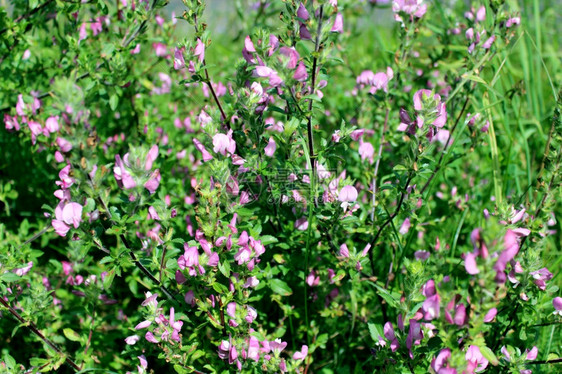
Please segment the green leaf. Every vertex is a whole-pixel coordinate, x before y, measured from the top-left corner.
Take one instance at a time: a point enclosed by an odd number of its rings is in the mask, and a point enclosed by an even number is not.
[[[368,327],[370,335],[374,342],[379,342],[379,341],[383,336],[383,328],[379,325],[371,323],[368,323]]]
[[[228,261],[222,261],[224,262],[219,262],[218,266],[219,270],[225,277],[229,278],[230,274],[230,265]]]
[[[64,334],[69,340],[77,342],[80,341],[80,335],[76,332],[73,330],[69,328],[65,328],[63,331]]]
[[[8,283],[17,281],[22,278],[21,277],[11,272],[7,272],[1,275],[0,278],[1,280]]]
[[[499,363],[499,361],[496,356],[491,349],[486,346],[480,346],[479,348],[481,353],[492,365],[497,366]]]
[[[117,95],[113,94],[110,98],[109,103],[111,110],[115,111],[117,107],[119,99]]]
[[[274,293],[279,294],[283,296],[288,296],[292,294],[292,290],[291,289],[286,282],[283,281],[279,279],[271,279],[269,283],[271,288]]]
[[[267,245],[278,242],[278,240],[276,237],[269,235],[265,235],[260,237],[261,242],[264,246]]]
[[[115,276],[115,272],[116,271],[112,270],[108,272],[103,281],[103,286],[106,291],[110,289]]]

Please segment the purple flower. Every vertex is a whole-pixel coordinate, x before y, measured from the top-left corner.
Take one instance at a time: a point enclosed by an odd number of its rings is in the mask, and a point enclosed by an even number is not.
[[[562,297],[555,297],[552,301],[553,306],[555,310],[555,313],[562,315]]]
[[[309,14],[302,2],[301,2],[297,11],[297,17],[303,20],[303,21],[307,21],[309,18]]]
[[[540,269],[536,271],[531,272],[530,274],[534,279],[534,283],[538,286],[540,290],[546,290],[546,282],[552,279],[553,278],[553,274],[545,267]]]
[[[437,294],[434,295],[429,297],[423,302],[422,309],[424,312],[424,318],[427,320],[432,320],[438,318],[440,314],[440,296]]]

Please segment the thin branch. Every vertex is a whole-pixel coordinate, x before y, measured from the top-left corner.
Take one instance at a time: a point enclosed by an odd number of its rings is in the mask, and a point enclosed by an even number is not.
[[[119,238],[120,238],[123,244],[128,251],[130,257],[137,268],[156,284],[165,295],[172,301],[176,301],[176,300],[170,291],[140,262],[132,249],[132,247],[127,239],[124,234],[119,234]],[[113,225],[117,224],[112,218],[112,216],[107,206],[101,197],[99,197],[98,200],[105,210],[105,214],[109,220]]]
[[[562,358],[558,358],[556,359],[548,360],[544,360],[528,362],[525,364],[530,365],[536,365],[549,364],[562,363]]]
[[[385,135],[387,131],[389,115],[389,110],[387,107],[386,111],[384,124],[382,136],[381,138],[377,156],[377,160],[375,166],[374,175],[372,181],[373,188],[372,203],[371,221],[374,222],[374,217],[376,201],[377,183],[376,181],[378,173],[382,152],[383,147],[385,139]]]
[[[30,330],[46,344],[56,351],[56,352],[65,357],[65,362],[70,366],[76,371],[80,371],[80,367],[69,357],[54,343],[43,335],[39,330],[34,323],[30,321],[26,321],[23,317],[4,300],[4,297],[0,297],[0,302],[3,306],[9,310],[9,311],[20,323],[24,325]]]
[[[405,197],[408,193],[407,194],[407,189],[414,175],[414,171],[410,171],[405,185],[403,190],[399,198],[399,200],[395,210],[385,221],[379,228],[372,241],[370,242],[371,248],[369,252],[369,258],[371,267],[371,271],[373,276],[375,275],[374,261],[373,254],[377,241],[382,233],[385,227],[392,222],[392,221],[398,214],[404,201]],[[417,156],[416,159],[417,162]]]
[[[457,127],[464,112],[467,107],[470,97],[467,95],[466,99],[453,127],[450,132],[443,150],[441,153],[439,160],[436,167],[433,171],[430,177],[424,185],[420,191],[422,195],[430,184],[433,179],[440,169],[441,168],[443,159],[446,152],[447,151],[454,132]]]
[[[17,23],[32,16],[33,15],[49,5],[55,0],[47,0],[46,2],[39,6],[33,9],[28,13],[24,14],[13,20]],[[0,35],[1,35],[11,29],[11,28],[7,27],[1,30],[0,31]]]
[[[320,5],[319,13],[319,17],[315,43],[315,50],[313,56],[313,62],[311,78],[311,94],[315,94],[314,93],[316,82],[317,69],[318,59],[318,53],[320,45],[321,37],[321,30],[323,18],[323,5]],[[312,125],[312,115],[313,101],[310,97],[308,108],[309,112],[307,120],[307,124],[308,144],[312,170],[313,177],[315,178],[316,174],[315,172],[316,164],[316,156],[314,150],[313,130]],[[316,202],[316,195],[313,200]]]
[[[224,110],[218,97],[212,85],[208,71],[206,61],[204,58],[202,62],[205,75],[205,83],[206,83],[221,114],[222,120],[229,131],[231,129],[230,124],[228,120]],[[199,34],[199,29],[197,16],[195,14],[194,19],[194,26],[196,34]]]

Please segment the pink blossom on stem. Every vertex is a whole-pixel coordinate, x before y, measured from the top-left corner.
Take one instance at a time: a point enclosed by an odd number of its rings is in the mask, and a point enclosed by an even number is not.
[[[308,354],[308,347],[307,345],[303,345],[300,351],[295,352],[293,356],[293,360],[304,360]]]
[[[330,31],[332,32],[341,33],[343,32],[343,16],[341,13],[337,13],[335,18],[334,23]]]

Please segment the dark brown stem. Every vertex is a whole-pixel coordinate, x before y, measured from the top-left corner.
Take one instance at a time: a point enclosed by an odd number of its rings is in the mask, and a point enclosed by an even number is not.
[[[70,366],[76,371],[80,371],[80,367],[70,358],[54,343],[43,335],[35,325],[32,321],[27,321],[14,309],[5,301],[3,297],[0,297],[0,302],[20,323],[24,325],[30,330],[46,344],[56,351],[56,352],[65,357],[65,362]]]
[[[562,358],[556,358],[558,359],[548,360],[544,360],[528,362],[525,364],[530,365],[536,365],[549,364],[562,363]]]
[[[320,45],[321,37],[321,30],[323,18],[323,5],[321,5],[319,11],[319,15],[318,24],[315,42],[315,51],[313,57],[313,63],[311,77],[311,94],[314,94],[315,87],[316,83],[316,79],[318,59],[318,53]],[[314,150],[313,130],[312,125],[312,112],[313,102],[312,97],[309,101],[309,104],[308,108],[309,112],[307,120],[308,145],[311,162],[312,174],[312,178],[316,178],[315,168],[316,170],[316,156]],[[316,202],[316,197],[314,197],[314,201]]]

